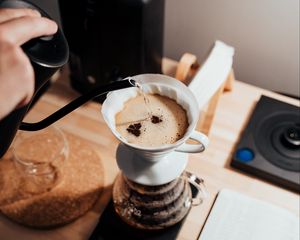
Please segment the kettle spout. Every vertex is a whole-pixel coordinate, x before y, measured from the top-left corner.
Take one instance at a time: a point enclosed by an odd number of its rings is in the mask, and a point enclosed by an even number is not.
[[[103,86],[97,87],[86,94],[82,95],[63,107],[49,116],[42,120],[38,122],[34,123],[28,123],[22,122],[19,128],[20,130],[31,131],[35,131],[40,130],[47,127],[58,120],[65,116],[77,108],[96,97],[109,92],[111,91],[118,90],[131,87],[137,87],[138,83],[134,80],[132,78],[128,77],[123,80],[114,82]]]
[[[40,130],[47,127],[53,123],[60,119],[82,105],[96,97],[111,91],[132,87],[137,87],[136,81],[129,77],[123,80],[114,82],[110,84],[103,86],[97,87],[91,91],[86,94],[82,95],[49,116],[42,120],[38,122],[34,123],[29,123],[21,122],[28,109],[28,105],[14,111],[6,117],[0,121],[0,159],[5,154],[12,142],[16,134],[18,129],[28,131],[35,131]]]
[[[96,88],[92,90],[86,94],[82,95],[63,107],[44,119],[38,122],[34,123],[28,123],[22,122],[19,128],[20,130],[31,131],[37,131],[45,128],[57,121],[87,102],[103,94],[105,94],[111,91],[113,91],[131,87],[137,87],[138,83],[130,77],[128,77],[123,80],[114,82],[107,85],[101,86]]]

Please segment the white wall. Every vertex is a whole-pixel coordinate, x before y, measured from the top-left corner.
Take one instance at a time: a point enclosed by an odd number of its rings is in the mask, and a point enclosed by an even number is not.
[[[166,0],[165,21],[165,31],[164,50],[165,56],[175,59],[179,59],[184,52],[190,52],[196,54],[199,59],[203,60],[216,39],[222,40],[226,43],[235,47],[236,51],[234,58],[234,66],[235,74],[237,79],[255,85],[272,90],[299,96],[299,0]]]

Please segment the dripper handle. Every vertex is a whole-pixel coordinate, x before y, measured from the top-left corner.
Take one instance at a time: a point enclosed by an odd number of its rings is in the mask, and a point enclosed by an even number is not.
[[[198,144],[192,144],[184,143],[175,150],[175,151],[189,153],[198,153],[202,152],[208,147],[209,141],[208,137],[204,134],[197,131],[193,131],[189,138],[194,140],[198,142]]]
[[[208,192],[204,184],[204,180],[201,178],[190,172],[186,171],[184,171],[183,175],[187,180],[187,181],[195,187],[199,191],[196,197],[190,199],[190,204],[191,202],[192,206],[196,206],[202,204],[203,200],[207,198],[208,196]]]
[[[98,87],[92,90],[86,94],[82,95],[63,107],[44,119],[38,122],[34,123],[30,123],[22,122],[19,128],[20,130],[31,131],[37,131],[47,127],[68,114],[82,105],[96,97],[111,91],[117,90],[130,87],[135,87],[136,85],[135,81],[134,80],[130,78],[126,78],[125,80],[117,81],[107,85]]]

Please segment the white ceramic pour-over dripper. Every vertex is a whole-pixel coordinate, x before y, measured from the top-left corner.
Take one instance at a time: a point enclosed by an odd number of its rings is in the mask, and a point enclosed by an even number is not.
[[[172,180],[181,174],[187,163],[187,155],[184,153],[196,153],[204,151],[208,144],[208,138],[203,134],[194,130],[199,117],[199,110],[197,102],[193,94],[184,84],[173,78],[164,75],[156,74],[140,74],[131,78],[143,86],[143,92],[157,94],[168,97],[174,100],[186,110],[189,125],[186,132],[183,137],[173,144],[166,144],[156,147],[147,147],[141,146],[127,142],[118,132],[115,125],[115,115],[123,109],[124,103],[138,94],[138,88],[129,88],[116,91],[109,93],[102,106],[102,114],[105,121],[110,128],[113,134],[122,142],[123,146],[119,146],[117,153],[117,161],[120,168],[128,178],[141,184],[152,185],[162,184]],[[188,144],[185,142],[189,139],[195,139],[199,144]]]

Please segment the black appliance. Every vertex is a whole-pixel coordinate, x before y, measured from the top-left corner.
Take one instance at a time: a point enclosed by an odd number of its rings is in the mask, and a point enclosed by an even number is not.
[[[102,1],[90,0],[78,0],[74,1],[60,0],[59,3],[63,28],[70,47],[70,70],[71,86],[83,94],[96,86],[111,82],[116,81],[125,77],[143,73],[161,73],[161,67],[163,52],[164,0],[106,0]]]
[[[271,182],[298,192],[300,191],[300,108],[265,96],[262,96],[256,105],[248,124],[241,137],[236,147],[231,165],[236,168],[267,180]]]
[[[14,138],[18,129],[22,130],[33,131],[43,129],[72,111],[88,101],[104,93],[115,90],[135,86],[134,80],[126,80],[114,82],[113,83],[95,88],[74,100],[51,115],[37,123],[26,123],[22,122],[28,110],[39,94],[41,88],[48,83],[51,76],[61,67],[67,62],[69,54],[69,50],[67,42],[61,30],[60,29],[52,36],[33,39],[23,45],[22,48],[25,53],[29,58],[35,73],[35,91],[30,103],[23,107],[15,110],[2,119],[0,121],[0,158],[4,155]],[[20,0],[0,0],[0,8],[29,8],[38,10],[42,16],[50,18],[43,10],[29,2]]]

